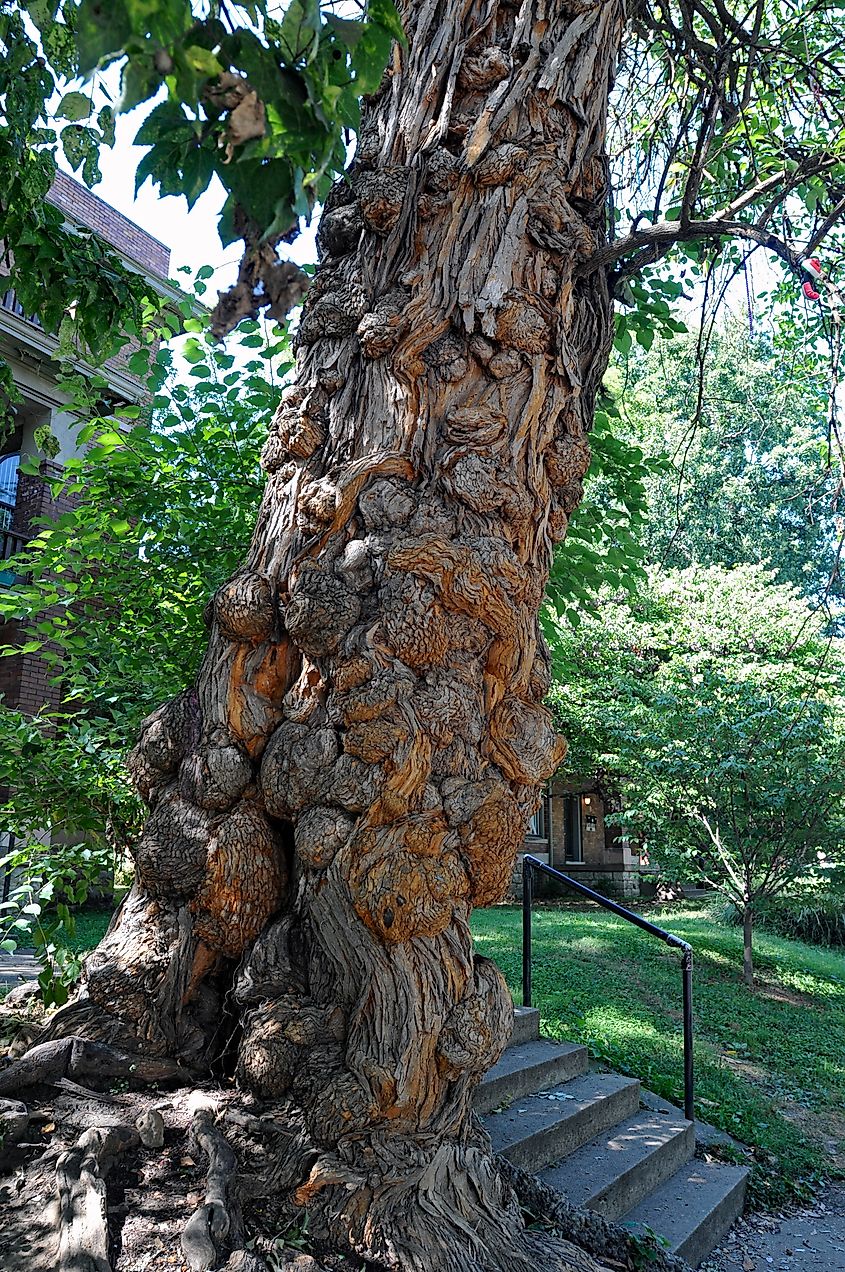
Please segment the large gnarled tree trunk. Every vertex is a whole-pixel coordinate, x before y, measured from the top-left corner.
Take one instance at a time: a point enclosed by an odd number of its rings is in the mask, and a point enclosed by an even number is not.
[[[85,994],[53,1026],[201,1068],[215,1061],[239,1024],[238,1080],[261,1097],[292,1095],[301,1106],[316,1155],[300,1193],[313,1229],[368,1257],[408,1269],[527,1268],[536,1256],[470,1111],[473,1087],[506,1046],[513,1015],[500,972],[471,948],[469,910],[501,899],[541,787],[564,755],[543,703],[550,667],[536,620],[553,551],[581,494],[595,394],[609,350],[611,311],[604,274],[574,276],[602,240],[606,215],[605,111],[621,30],[621,3],[548,0],[416,0],[403,6],[409,49],[397,48],[384,87],[367,107],[354,168],[330,198],[319,233],[322,264],[301,319],[296,383],[285,391],[265,448],[266,492],[247,565],[214,597],[208,653],[196,686],[147,720],[132,763],[151,812],[137,859],[137,882],[107,938],[87,962]]]

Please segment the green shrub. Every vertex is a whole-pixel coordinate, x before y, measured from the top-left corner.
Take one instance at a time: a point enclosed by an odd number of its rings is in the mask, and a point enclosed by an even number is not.
[[[758,927],[775,935],[831,948],[845,947],[845,893],[821,891],[820,892],[794,896],[780,896],[768,899],[757,908],[756,921]],[[741,925],[742,919],[738,910],[731,904],[726,903],[719,908],[718,918],[732,925]]]

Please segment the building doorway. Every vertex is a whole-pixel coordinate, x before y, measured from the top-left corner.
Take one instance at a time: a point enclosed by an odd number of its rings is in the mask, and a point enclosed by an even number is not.
[[[583,863],[583,849],[581,807],[581,797],[577,795],[565,795],[563,799],[563,822],[564,854],[566,863],[577,864]]]

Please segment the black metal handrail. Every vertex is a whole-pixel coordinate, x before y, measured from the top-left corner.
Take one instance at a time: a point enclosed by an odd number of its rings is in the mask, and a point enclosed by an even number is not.
[[[684,1113],[687,1120],[694,1121],[693,1019],[692,1014],[692,973],[693,953],[691,945],[585,885],[527,853],[523,858],[523,1006],[532,1007],[532,933],[533,871],[539,871],[546,874],[659,939],[682,952],[684,1076]]]

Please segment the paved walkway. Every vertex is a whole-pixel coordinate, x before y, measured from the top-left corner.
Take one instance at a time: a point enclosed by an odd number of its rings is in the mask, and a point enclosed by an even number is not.
[[[0,951],[0,989],[10,989],[24,982],[36,979],[41,969],[33,951],[29,949],[21,949],[12,954]]]
[[[827,1190],[811,1205],[790,1215],[772,1215],[750,1214],[736,1224],[722,1246],[718,1248],[702,1266],[699,1272],[845,1272],[845,1187],[836,1184]]]

